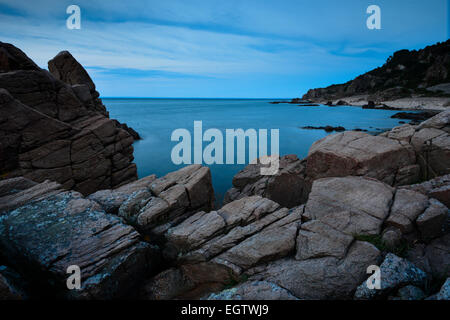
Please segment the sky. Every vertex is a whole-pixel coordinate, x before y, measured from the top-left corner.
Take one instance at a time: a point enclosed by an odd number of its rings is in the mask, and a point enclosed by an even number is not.
[[[418,49],[448,39],[449,30],[448,15],[450,9],[447,0],[343,0],[339,1],[315,0],[226,0],[154,0],[150,1],[122,0],[29,0],[0,0],[0,41],[11,43],[20,48],[42,68],[47,68],[47,61],[63,50],[68,50],[87,70],[93,79],[102,97],[274,98],[286,98],[301,97],[308,89],[342,83],[383,64],[392,53],[401,49]],[[77,4],[81,11],[81,30],[66,28],[67,6]],[[378,5],[381,10],[381,30],[369,30],[365,23],[370,15],[366,12],[368,5]]]

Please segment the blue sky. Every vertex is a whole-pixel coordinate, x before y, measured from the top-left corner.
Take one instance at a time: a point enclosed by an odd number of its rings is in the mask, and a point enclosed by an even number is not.
[[[315,1],[229,0],[168,0],[148,1],[44,0],[38,1],[0,0],[0,41],[12,43],[23,50],[42,67],[47,68],[47,61],[62,50],[69,50],[89,72],[103,97],[191,97],[286,98],[302,96],[308,89],[347,81],[384,63],[387,57],[398,49],[416,49],[448,39],[448,0],[370,0]],[[76,3],[81,9],[81,30],[66,29],[66,7]],[[381,30],[370,30],[366,28],[367,7],[374,4],[381,8]]]

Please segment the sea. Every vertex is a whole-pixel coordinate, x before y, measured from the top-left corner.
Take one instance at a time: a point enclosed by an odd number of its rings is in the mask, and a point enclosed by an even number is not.
[[[268,151],[270,155],[271,135],[274,129],[278,129],[279,137],[279,155],[294,154],[301,158],[307,157],[309,148],[313,143],[329,134],[323,130],[302,129],[302,127],[341,126],[348,130],[361,129],[374,135],[399,125],[399,120],[390,117],[398,111],[386,110],[365,109],[349,106],[301,106],[294,104],[270,104],[274,101],[286,101],[287,99],[173,99],[156,98],[102,98],[112,118],[133,127],[143,138],[134,143],[134,161],[137,165],[139,179],[153,173],[160,177],[168,173],[179,169],[188,164],[175,164],[171,155],[173,148],[180,142],[171,140],[172,133],[178,129],[184,129],[190,132],[192,147],[194,143],[194,121],[201,121],[203,133],[210,128],[218,129],[223,135],[223,150],[225,163],[226,144],[226,129],[254,129],[258,133],[265,129],[268,137]],[[216,200],[216,205],[220,205],[227,190],[232,187],[232,177],[245,167],[249,160],[247,146],[245,164],[237,164],[237,157],[233,164],[214,164],[208,165],[211,171]],[[201,146],[205,148],[210,142],[204,141]],[[194,161],[194,152],[192,151],[191,161]]]

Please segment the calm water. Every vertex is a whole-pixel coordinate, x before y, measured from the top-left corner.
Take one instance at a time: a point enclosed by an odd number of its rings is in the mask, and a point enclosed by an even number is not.
[[[183,166],[173,164],[171,160],[171,150],[177,143],[170,140],[172,131],[178,128],[184,128],[190,131],[193,139],[193,129],[194,121],[201,120],[203,124],[203,132],[209,128],[217,128],[221,130],[225,138],[225,129],[279,129],[280,155],[295,154],[300,158],[305,157],[311,144],[327,135],[324,130],[306,130],[298,128],[305,126],[342,126],[348,129],[362,128],[371,131],[388,129],[398,125],[398,119],[389,118],[397,111],[364,109],[353,107],[330,107],[326,106],[314,107],[301,107],[289,104],[269,104],[269,100],[235,100],[213,99],[102,99],[110,113],[110,117],[125,123],[134,128],[144,139],[134,144],[134,153],[139,177],[155,174],[160,177]],[[232,177],[246,165],[210,165],[217,200],[221,202],[224,194],[232,185]],[[204,147],[209,143],[202,143]]]

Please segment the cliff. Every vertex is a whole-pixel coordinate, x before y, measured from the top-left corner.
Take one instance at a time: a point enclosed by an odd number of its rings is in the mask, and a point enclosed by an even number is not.
[[[137,179],[136,166],[133,162],[133,135],[138,138],[137,134],[131,129],[115,120],[111,119],[96,90],[95,85],[86,71],[69,52],[64,51],[48,62],[50,72],[40,68],[19,49],[10,44],[0,42],[0,179],[23,176],[37,182],[42,182],[48,179],[61,183],[64,188],[76,190],[84,194],[89,194],[101,189],[112,188]]]
[[[445,95],[446,90],[446,86],[438,86],[450,82],[450,39],[445,42],[435,44],[420,50],[401,50],[396,52],[390,57],[389,57],[384,65],[359,76],[353,80],[347,82],[343,84],[337,84],[324,88],[310,89],[303,97],[304,100],[322,101],[329,100],[334,100],[357,95],[369,95],[368,100],[377,101],[391,100],[400,98],[409,97],[413,95],[428,96],[440,96]]]

